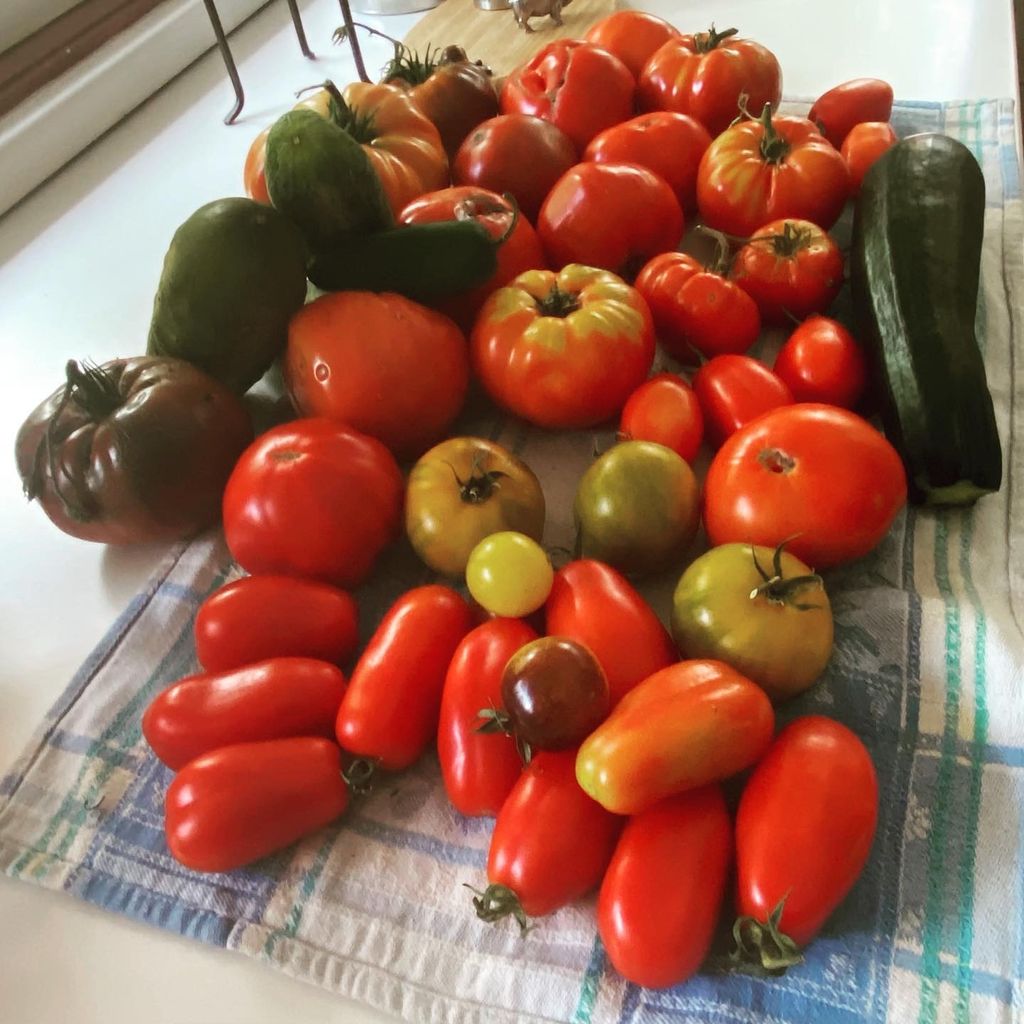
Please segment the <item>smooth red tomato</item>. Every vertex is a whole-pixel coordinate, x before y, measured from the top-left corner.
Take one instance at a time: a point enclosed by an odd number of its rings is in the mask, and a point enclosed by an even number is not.
[[[558,39],[542,47],[529,61],[512,72],[506,79],[500,94],[500,107],[504,114],[520,113],[540,117],[553,123],[569,137],[580,153],[597,133],[606,128],[626,120],[634,114],[635,77],[618,57],[598,46],[580,40]]]
[[[642,440],[651,441],[672,449],[691,465],[696,457],[703,437],[703,417],[697,397],[691,387],[681,378],[671,373],[660,373],[649,379],[632,393],[624,406],[620,420],[619,437],[623,440]]]
[[[707,268],[692,256],[678,252],[664,252],[648,262],[637,276],[635,286],[649,304],[659,339],[670,354],[683,361],[692,361],[695,351],[709,357],[724,353],[742,353],[751,347],[760,335],[761,323],[757,305],[744,290],[724,276],[726,261],[716,264],[716,268]]]
[[[230,744],[299,736],[321,736],[333,738],[335,718],[345,690],[345,677],[335,665],[310,658],[278,657],[216,673],[186,677],[163,691],[151,702],[142,718],[142,731],[155,755],[175,771],[200,755]]]
[[[653,255],[674,249],[682,237],[684,226],[683,212],[671,187],[655,173],[636,164],[580,163],[565,173],[554,186],[543,204],[538,220],[538,230],[551,266],[557,269],[576,262],[613,271],[628,279]]]
[[[492,238],[499,239],[508,231],[514,215],[512,202],[496,193],[474,186],[457,186],[423,195],[406,206],[397,217],[399,224],[417,224],[451,220],[474,220],[485,228]],[[520,212],[512,233],[497,249],[497,269],[490,279],[474,289],[438,301],[437,308],[451,318],[466,332],[470,331],[477,314],[491,292],[508,283],[521,273],[534,269],[543,269],[547,266],[540,240],[530,221]]]
[[[868,121],[855,125],[847,135],[842,144],[841,154],[846,162],[850,177],[852,195],[858,195],[865,174],[882,155],[898,142],[898,137],[889,122]]]
[[[743,355],[722,355],[714,358],[700,367],[693,378],[693,388],[701,408],[708,438],[716,448],[739,429],[769,410],[792,404],[794,399],[787,385],[769,369],[757,360]]]
[[[841,250],[827,232],[808,220],[780,219],[761,226],[735,256],[731,273],[733,280],[754,299],[765,322],[772,324],[784,324],[827,310],[843,284],[844,262]]]
[[[634,164],[644,167],[658,175],[672,188],[682,208],[692,210],[696,204],[696,179],[700,160],[712,140],[704,127],[692,117],[668,111],[658,111],[640,115],[603,131],[593,138],[583,154],[583,160],[601,163]]]
[[[569,563],[558,570],[545,608],[547,634],[568,637],[587,647],[596,657],[607,677],[612,707],[642,680],[679,659],[665,627],[644,599],[621,574],[610,566],[596,560],[580,559]]]
[[[807,118],[818,126],[820,131],[836,148],[840,147],[854,126],[863,122],[887,122],[891,114],[894,94],[890,84],[879,79],[861,78],[846,82],[827,91],[812,106]]]
[[[429,585],[409,590],[392,605],[355,665],[337,716],[336,734],[339,744],[350,753],[377,760],[383,769],[394,772],[411,766],[436,736],[445,678],[456,649],[475,624],[472,611],[460,595],[445,586]]]
[[[822,316],[811,316],[796,328],[779,351],[774,364],[774,372],[789,388],[796,402],[817,402],[852,409],[856,407],[866,387],[867,371],[865,356],[860,346],[847,329],[838,321]]]
[[[701,216],[709,226],[732,235],[748,237],[768,222],[783,218],[810,220],[827,230],[837,219],[849,195],[849,178],[846,165],[838,151],[804,117],[772,116],[767,105],[758,119],[744,120],[721,132],[705,153],[698,170],[697,201]]]
[[[165,804],[165,826],[168,849],[179,862],[194,871],[225,872],[243,866],[286,847],[337,818],[348,806],[349,788],[342,775],[341,753],[335,742],[319,737],[293,737],[221,747],[190,762],[178,773],[168,788]]]
[[[243,171],[243,180],[246,195],[258,202],[267,205],[271,205],[265,177],[266,141],[270,131],[270,125],[261,131],[254,139],[247,154]]]
[[[668,22],[657,16],[640,10],[624,9],[615,12],[601,19],[589,28],[584,37],[585,41],[597,45],[612,53],[622,61],[636,79],[652,55],[668,40],[679,36],[680,32]]]
[[[878,430],[851,412],[827,405],[801,404],[773,410],[737,431],[723,445],[709,467],[704,486],[704,525],[712,546],[735,541],[774,547],[788,538],[787,549],[810,566],[820,570],[863,556],[877,545],[906,501],[906,474],[897,452]]]
[[[591,427],[617,414],[631,392],[646,378],[655,354],[654,331],[647,306],[640,294],[611,272],[572,263],[561,271],[529,271],[492,295],[480,313],[471,340],[472,367],[490,396],[504,408],[539,426],[558,429]]]
[[[776,908],[783,907],[776,929],[801,948],[811,941],[857,880],[868,858],[877,824],[878,788],[875,770],[868,750],[853,732],[834,720],[820,716],[798,718],[781,731],[774,744],[755,769],[741,797],[736,824],[738,913],[765,926]],[[744,948],[745,952],[756,954],[757,948]]]
[[[691,660],[674,663],[646,678],[621,700],[608,718],[580,747],[576,764],[576,776],[582,788],[609,811],[620,814],[638,814],[666,797],[732,776],[755,763],[769,747],[774,729],[774,715],[770,700],[761,688],[720,661]]]
[[[522,647],[537,638],[537,633],[522,620],[498,617],[483,623],[467,634],[457,648],[446,673],[441,704],[437,746],[443,781],[448,798],[457,811],[468,816],[497,815],[521,774],[522,762],[513,739],[502,731],[482,732],[480,712],[491,708],[500,709],[502,676],[507,662]]]
[[[379,441],[326,418],[293,420],[265,432],[242,454],[227,483],[223,499],[223,518],[226,543],[236,561],[250,573],[299,576],[353,588],[368,576],[379,553],[399,534],[404,482],[392,455]]]
[[[357,607],[353,598],[346,592],[321,582],[276,575],[244,577],[219,588],[200,605],[195,619],[194,632],[197,658],[207,672],[218,672],[270,658],[291,656],[313,658],[342,665],[354,652],[358,637]]]
[[[629,981],[647,988],[664,988],[681,983],[697,971],[709,951],[722,902],[732,856],[732,822],[720,789],[715,785],[671,797],[629,819],[621,835],[601,886],[597,911],[598,930],[613,967]]]
[[[753,40],[735,38],[736,28],[718,32],[713,27],[709,32],[683,35],[665,42],[651,57],[639,76],[638,93],[641,110],[663,109],[691,115],[703,124],[713,137],[722,132],[738,115],[740,97],[746,95],[746,106],[759,111],[767,102],[777,109],[782,93],[782,73],[777,59],[768,49]]]

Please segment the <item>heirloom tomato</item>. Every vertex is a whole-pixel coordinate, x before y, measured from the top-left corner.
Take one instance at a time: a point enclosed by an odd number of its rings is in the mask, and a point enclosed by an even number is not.
[[[810,316],[794,330],[776,356],[774,372],[789,388],[796,402],[818,402],[850,409],[855,407],[863,394],[867,379],[866,359],[858,343],[840,322],[823,316]]]
[[[865,122],[886,122],[891,114],[894,93],[891,84],[878,79],[860,78],[843,83],[827,91],[813,104],[807,117],[835,147],[839,148],[856,125]]]
[[[696,394],[682,378],[672,373],[660,373],[650,378],[632,393],[623,408],[619,428],[619,440],[644,440],[660,444],[671,449],[692,465],[699,450],[703,435],[703,418]]]
[[[861,184],[866,173],[880,157],[897,143],[898,137],[889,122],[864,122],[854,126],[842,143],[841,153],[847,164],[853,195],[859,194]]]
[[[603,48],[618,57],[636,78],[652,55],[668,40],[680,36],[679,31],[662,18],[644,11],[632,9],[622,9],[604,17],[590,27],[584,37],[585,41]]]
[[[572,264],[559,271],[528,271],[491,295],[477,319],[471,341],[472,366],[489,395],[503,408],[539,426],[558,429],[591,427],[617,414],[631,392],[647,377],[655,352],[654,331],[647,305],[637,291],[616,276],[602,269]]]
[[[786,384],[758,360],[742,355],[729,354],[717,356],[701,366],[693,377],[693,388],[700,405],[708,439],[716,447],[747,423],[770,410],[793,403],[793,397]]]
[[[500,531],[484,538],[471,550],[466,567],[466,583],[471,596],[479,605],[492,614],[513,617],[527,616],[542,606],[550,590],[554,571],[544,549],[532,538],[514,531]]]

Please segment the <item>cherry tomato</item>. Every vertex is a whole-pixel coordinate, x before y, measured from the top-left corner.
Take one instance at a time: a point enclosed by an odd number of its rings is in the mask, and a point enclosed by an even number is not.
[[[615,12],[599,20],[589,28],[584,37],[586,41],[611,52],[625,64],[636,79],[650,58],[668,39],[677,37],[681,34],[670,23],[655,15],[640,10],[624,9]]]
[[[868,751],[852,731],[827,717],[809,716],[792,721],[780,734],[747,783],[740,802],[736,824],[738,907],[743,938],[741,951],[753,956],[789,953],[789,964],[800,960],[796,949],[811,941],[857,880],[868,858],[877,824],[878,796],[877,776]],[[781,918],[769,924],[769,918],[781,906]],[[779,941],[778,934],[789,938],[789,943]]]
[[[664,798],[726,778],[755,763],[770,746],[775,720],[769,698],[760,687],[720,661],[682,661],[656,672],[630,691],[579,749],[575,770],[580,786],[606,809],[619,814],[639,814]]]
[[[819,570],[861,557],[877,545],[906,501],[906,473],[895,449],[878,430],[852,412],[821,404],[802,404],[775,409],[742,428],[729,438],[713,459],[704,482],[704,525],[712,546],[737,541],[774,547],[789,537],[788,550],[809,565]]]
[[[731,273],[733,280],[755,300],[764,321],[771,324],[784,324],[827,310],[843,284],[844,260],[838,245],[825,231],[808,220],[780,219],[761,226],[735,256]]]
[[[879,79],[861,78],[846,82],[827,91],[812,105],[807,117],[837,149],[841,146],[851,130],[859,123],[888,121],[891,114],[894,95],[890,84]]]
[[[575,262],[603,268],[629,278],[653,255],[675,248],[683,235],[684,223],[682,210],[672,188],[655,173],[635,164],[580,163],[565,173],[553,187],[542,207],[538,220],[538,231],[551,265],[559,268]]]
[[[441,700],[446,674],[457,647],[474,625],[471,609],[457,593],[443,586],[429,585],[412,589],[397,600],[382,620],[354,668],[336,719],[336,739],[347,752],[377,760],[386,771],[397,771],[408,767],[420,757],[437,733]]]
[[[849,331],[838,321],[822,316],[810,316],[794,330],[777,355],[773,371],[789,388],[796,402],[817,402],[852,409],[856,407],[866,387],[867,369],[864,353]]]
[[[721,355],[714,358],[699,368],[693,379],[693,388],[701,408],[708,438],[716,448],[743,426],[771,409],[793,404],[793,397],[787,385],[770,370],[755,359],[741,355]]]
[[[243,178],[245,193],[251,198],[266,205],[270,205],[270,199],[266,184],[265,174],[266,142],[271,126],[267,126],[254,139],[247,154],[243,171]]]
[[[852,195],[858,195],[864,175],[884,153],[898,142],[898,137],[889,122],[868,121],[857,124],[850,131],[842,143],[841,154],[846,162],[850,177]]]
[[[695,973],[709,951],[724,893],[732,854],[732,823],[722,793],[716,785],[671,797],[629,819],[621,835],[601,886],[597,910],[598,930],[613,967],[629,981],[647,988],[664,988],[681,983]]]
[[[342,664],[354,653],[358,637],[357,610],[355,602],[349,594],[325,583],[282,576],[247,576],[220,587],[200,605],[195,619],[194,632],[197,658],[207,672],[217,672],[246,665],[263,659],[290,656],[311,658]]]
[[[692,256],[678,252],[665,252],[648,261],[636,279],[635,286],[649,304],[659,339],[669,353],[683,361],[692,360],[695,350],[705,356],[746,352],[759,337],[761,322],[757,305],[743,289],[723,275],[729,259],[718,260],[713,267],[706,268]]]
[[[341,752],[333,741],[317,737],[294,737],[223,746],[188,763],[176,776],[167,790],[165,809],[166,842],[172,855],[181,863],[194,871],[223,872],[238,868],[284,848],[336,819],[347,807],[350,791],[342,775]]]
[[[471,550],[466,567],[466,582],[471,596],[484,608],[493,614],[512,617],[522,617],[535,611],[543,605],[552,586],[553,570],[547,555],[539,544],[531,538],[515,531],[501,531],[484,538]]]
[[[496,815],[521,774],[522,762],[512,739],[500,731],[481,732],[480,709],[501,708],[501,676],[509,659],[524,645],[537,638],[536,632],[520,619],[494,618],[478,626],[465,636],[457,648],[446,675],[441,705],[437,744],[442,777],[448,798],[457,811],[465,815]]]
[[[670,373],[660,373],[651,378],[634,391],[625,404],[620,421],[619,436],[621,440],[643,440],[658,443],[673,450],[691,465],[696,457],[703,437],[703,418],[697,398],[693,390],[682,378]]]

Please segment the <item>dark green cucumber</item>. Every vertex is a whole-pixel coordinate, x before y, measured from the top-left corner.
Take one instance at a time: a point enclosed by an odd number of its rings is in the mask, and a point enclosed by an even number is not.
[[[991,395],[975,332],[985,201],[984,177],[975,158],[964,145],[942,134],[924,134],[902,140],[880,158],[865,176],[855,212],[851,262],[851,282],[859,332],[868,352],[873,388],[886,433],[905,463],[910,499],[918,504],[966,505],[1001,486],[1002,455]]]

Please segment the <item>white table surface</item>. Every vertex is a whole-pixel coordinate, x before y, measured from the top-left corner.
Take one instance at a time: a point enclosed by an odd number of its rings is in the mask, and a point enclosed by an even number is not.
[[[331,76],[343,84],[356,76],[346,52],[329,44],[341,16],[334,0],[313,0],[302,7],[310,46],[323,56],[313,65],[300,57],[284,3],[272,4],[231,37],[246,93],[246,107],[236,127],[221,124],[232,95],[217,53],[207,55],[0,221],[0,433],[11,453],[15,432],[29,410],[60,383],[68,357],[110,358],[144,351],[152,298],[165,249],[176,226],[204,201],[241,192],[241,168],[251,137],[290,105],[293,90]],[[104,912],[66,896],[0,877],[0,1023],[72,1021],[81,1024],[239,1022],[278,1024],[282,1020],[378,1024],[392,1018],[287,978],[263,965]],[[887,78],[903,100],[1016,96],[1011,0],[775,0],[644,0],[639,4],[690,30],[733,25],[772,48],[783,65],[786,95],[812,96],[845,79],[865,75]],[[13,761],[73,672],[159,560],[163,549],[113,550],[67,538],[24,501],[10,454],[0,468],[0,773]],[[417,16],[368,20],[401,37]],[[387,59],[388,45],[367,44],[367,64],[372,74]]]

